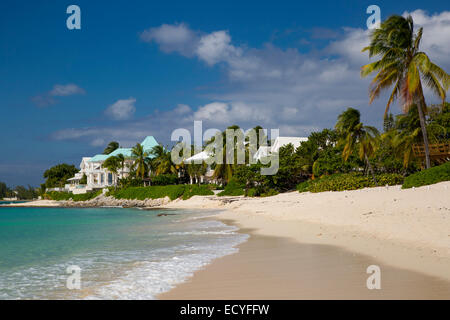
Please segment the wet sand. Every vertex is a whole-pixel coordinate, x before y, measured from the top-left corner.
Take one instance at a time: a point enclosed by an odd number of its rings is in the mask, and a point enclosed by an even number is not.
[[[256,234],[251,230],[244,229],[240,231],[251,235],[248,241],[239,246],[239,252],[216,260],[210,265],[194,274],[191,279],[168,292],[160,295],[159,299],[324,299],[450,299],[450,282],[440,278],[413,271],[390,266],[370,256],[355,253],[336,246],[320,244],[302,243],[286,238]],[[381,289],[368,290],[366,283],[367,279],[370,275],[365,272],[369,265],[378,265],[381,269]]]

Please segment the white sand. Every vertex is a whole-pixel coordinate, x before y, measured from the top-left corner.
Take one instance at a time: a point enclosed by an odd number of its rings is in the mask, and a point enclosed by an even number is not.
[[[34,200],[36,201],[32,201],[21,203],[13,203],[5,205],[5,206],[22,207],[57,207],[61,205],[58,201],[52,200]]]
[[[219,218],[235,220],[241,227],[254,229],[256,234],[285,237],[304,243],[312,243],[336,245],[370,256],[390,265],[436,276],[450,280],[450,182],[444,182],[430,186],[403,190],[399,186],[374,188],[345,192],[303,193],[293,192],[265,198],[249,198],[237,197],[221,199],[217,197],[194,197],[186,201],[178,200],[165,206],[172,208],[215,208],[227,210]]]

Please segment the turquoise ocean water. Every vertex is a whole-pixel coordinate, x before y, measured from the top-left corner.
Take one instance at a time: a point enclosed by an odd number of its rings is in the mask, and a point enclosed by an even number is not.
[[[202,219],[216,212],[200,212],[177,210],[148,210],[113,208],[0,208],[0,299],[154,299],[157,294],[168,290],[189,277],[192,273],[218,257],[236,252],[235,246],[246,240],[247,236],[236,232],[236,228],[211,219]],[[66,285],[69,274],[66,269],[70,266],[78,266],[81,270],[81,290],[69,290]],[[162,213],[171,215],[157,216]]]

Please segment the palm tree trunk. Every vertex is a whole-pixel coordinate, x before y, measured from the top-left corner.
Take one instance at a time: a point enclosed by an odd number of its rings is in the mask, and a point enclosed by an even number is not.
[[[425,123],[425,119],[423,111],[423,102],[424,102],[421,98],[421,102],[417,104],[418,111],[422,134],[423,134],[424,145],[425,153],[426,167],[428,170],[431,166],[429,148],[429,144],[426,126]]]
[[[426,108],[426,104],[424,96],[421,82],[419,81],[418,95],[417,104],[418,111],[422,134],[423,135],[425,154],[426,165],[426,169],[432,168],[431,167],[429,148],[429,144],[427,131],[425,122],[425,118],[423,110]]]
[[[378,184],[372,167],[368,158],[366,154],[364,155],[369,171],[371,172],[373,180],[374,180],[376,186],[378,186]]]

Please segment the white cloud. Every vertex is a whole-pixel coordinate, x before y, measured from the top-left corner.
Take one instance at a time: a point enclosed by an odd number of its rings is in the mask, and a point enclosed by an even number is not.
[[[94,138],[90,144],[93,146],[97,147],[106,145],[106,143],[105,139],[101,138]]]
[[[198,109],[193,115],[195,120],[213,120],[228,121],[223,117],[228,118],[227,114],[229,110],[229,107],[227,103],[218,102],[214,102],[198,108]]]
[[[55,84],[52,89],[49,93],[50,96],[68,96],[78,94],[83,94],[85,93],[84,89],[81,88],[75,84],[66,84],[68,85]]]
[[[334,39],[321,52],[301,53],[295,48],[283,49],[268,43],[260,48],[249,48],[233,44],[231,36],[225,30],[205,34],[187,29],[186,25],[180,24],[171,29],[166,24],[158,28],[153,28],[148,39],[159,44],[162,50],[167,52],[170,37],[173,50],[181,54],[198,58],[210,65],[221,63],[226,77],[218,91],[210,90],[203,93],[203,98],[209,99],[208,103],[193,108],[181,103],[173,109],[161,112],[157,111],[143,118],[131,122],[123,121],[120,127],[102,127],[62,130],[53,135],[53,139],[77,139],[92,142],[93,137],[101,138],[107,141],[120,138],[135,143],[145,135],[152,134],[160,141],[169,142],[171,131],[176,128],[190,128],[195,120],[204,120],[203,129],[214,128],[222,129],[233,124],[239,124],[244,130],[259,124],[268,129],[279,128],[281,135],[306,135],[311,131],[334,126],[337,115],[349,106],[358,108],[362,114],[362,120],[368,124],[380,126],[387,98],[385,94],[379,97],[372,106],[368,105],[368,90],[370,79],[360,79],[360,67],[369,62],[367,53],[361,53],[361,49],[368,44],[368,32],[362,29],[342,28],[338,39]],[[416,25],[424,25],[423,48],[437,64],[448,68],[449,63],[450,11],[432,15],[417,10],[412,13],[416,20]],[[427,102],[432,103],[439,100],[427,95]],[[192,50],[189,55],[183,50],[188,47]],[[171,32],[184,34],[189,36],[171,35]],[[436,35],[428,34],[433,30]],[[177,50],[174,44],[180,44]],[[393,111],[400,110],[394,106]]]
[[[344,33],[344,37],[338,40],[333,41],[325,50],[328,53],[332,55],[339,55],[339,57],[343,58],[349,63],[360,66],[368,63],[368,53],[361,53],[361,50],[365,47],[369,45],[369,39],[370,31],[361,29],[349,28],[343,28]]]
[[[196,42],[198,41],[196,33],[191,30],[184,24],[178,24],[172,25],[164,24],[159,27],[149,29],[142,32],[140,36],[141,40],[145,42],[155,42],[159,45],[161,50],[165,52],[177,52],[185,56],[191,56],[194,54]]]
[[[127,99],[119,100],[113,104],[108,107],[105,111],[105,114],[111,118],[115,120],[126,120],[131,118],[134,114],[136,110],[135,105],[136,99],[131,97],[131,98]]]
[[[200,38],[200,40],[196,52],[199,58],[205,61],[207,64],[212,65],[222,61],[226,61],[236,56],[240,56],[241,50],[237,48],[230,44],[231,38],[227,31],[218,31],[206,35]]]
[[[102,126],[75,128],[69,128],[53,132],[50,136],[51,140],[64,141],[82,141],[92,146],[105,145],[100,143],[101,140],[106,141],[118,141],[122,146],[127,147],[133,146],[148,135],[153,135],[157,140],[165,143],[169,142],[171,132],[176,128],[187,128],[193,125],[193,111],[189,106],[181,104],[174,109],[162,112],[156,111],[149,115],[138,119],[128,120],[121,121],[120,125],[110,124]]]
[[[31,99],[33,103],[40,107],[44,107],[52,105],[57,103],[58,101],[53,98],[56,97],[64,97],[74,95],[85,94],[85,90],[75,84],[71,83],[72,84],[61,85],[63,84],[55,84],[51,90],[43,94],[32,97]]]
[[[195,56],[209,65],[213,65],[219,62],[226,61],[235,56],[239,56],[242,50],[231,45],[231,38],[227,31],[218,31],[206,34],[189,29],[185,23],[172,25],[164,24],[159,27],[151,28],[142,32],[140,36],[141,40],[145,42],[155,42],[164,53],[176,52],[184,56],[190,57]]]
[[[190,113],[192,110],[189,105],[183,104],[178,104],[174,111],[178,114],[180,114],[181,115]]]
[[[421,50],[427,53],[432,61],[434,61],[442,67],[446,67],[448,73],[450,66],[450,11],[446,11],[430,15],[421,9],[410,12],[405,12],[403,16],[411,15],[415,24],[415,29],[417,30],[421,27],[423,27],[423,34],[421,44]]]

